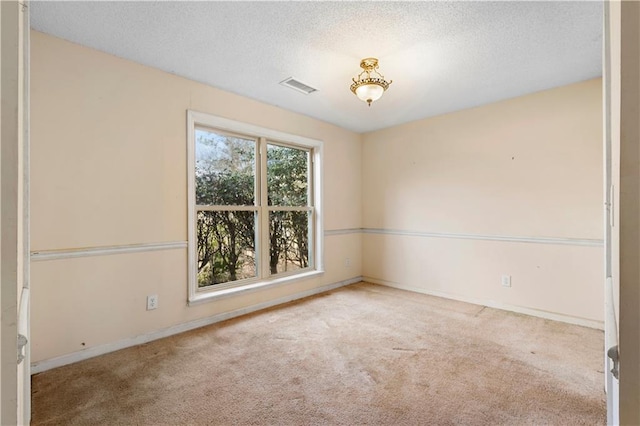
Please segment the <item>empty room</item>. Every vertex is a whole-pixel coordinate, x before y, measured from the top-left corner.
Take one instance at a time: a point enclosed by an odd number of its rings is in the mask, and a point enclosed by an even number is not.
[[[621,280],[637,265],[637,186],[627,186],[638,175],[637,156],[637,128],[625,128],[624,114],[637,114],[639,7],[597,2],[105,2],[11,1],[2,3],[3,45],[2,239],[3,271],[2,363],[19,361],[9,381],[2,366],[2,424],[369,424],[373,425],[476,424],[634,424],[637,413],[637,282]],[[15,144],[4,143],[11,128],[16,130]],[[620,72],[628,62],[633,73]]]

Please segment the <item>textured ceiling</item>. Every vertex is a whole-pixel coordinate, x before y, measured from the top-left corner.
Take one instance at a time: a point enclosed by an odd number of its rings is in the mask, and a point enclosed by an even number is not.
[[[602,2],[318,2],[81,2],[31,1],[32,27],[37,30],[175,74],[339,125],[358,132],[364,132],[601,76]],[[369,56],[379,57],[381,73],[394,82],[382,98],[369,108],[349,91],[350,80],[359,72],[360,59]],[[310,95],[305,95],[277,84],[291,76],[320,90]]]

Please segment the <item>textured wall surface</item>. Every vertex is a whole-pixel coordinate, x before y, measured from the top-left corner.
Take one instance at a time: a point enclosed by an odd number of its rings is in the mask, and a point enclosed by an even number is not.
[[[363,143],[363,227],[378,233],[363,235],[364,276],[390,285],[505,307],[536,310],[590,321],[592,325],[603,320],[602,276],[602,95],[601,78],[588,81],[366,134]],[[503,288],[500,282],[503,274],[512,276],[512,288]]]
[[[32,35],[32,251],[43,251],[187,241],[187,147],[186,110],[191,109],[324,141],[324,225],[326,231],[359,228],[361,219],[360,180],[361,135],[318,121],[33,31]],[[360,234],[350,233],[325,237],[325,274],[320,277],[187,308],[187,248],[149,252],[32,262],[32,329],[34,362],[133,337],[190,321],[250,306],[360,276]],[[159,294],[159,309],[146,312],[146,295]],[[351,258],[351,266],[345,267],[344,258]]]
[[[186,109],[191,109],[324,141],[324,183],[325,274],[321,277],[187,308],[186,248],[159,251],[40,261],[32,263],[32,304],[33,361],[38,362],[267,302],[362,275],[389,285],[533,313],[544,313],[597,326],[602,319],[601,144],[601,83],[598,79],[362,135],[328,124],[33,31],[32,56],[32,251],[44,251],[186,241]],[[159,310],[145,311],[146,295],[159,294]],[[503,288],[499,282],[502,274],[512,275],[512,288]],[[363,234],[329,232],[365,228]]]

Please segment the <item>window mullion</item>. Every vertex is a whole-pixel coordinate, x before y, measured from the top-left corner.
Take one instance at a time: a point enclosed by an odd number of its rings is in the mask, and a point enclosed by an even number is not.
[[[260,171],[261,170],[262,156],[260,138],[256,138],[256,152],[254,168],[254,204],[256,217],[254,215],[255,224],[254,235],[255,247],[256,277],[260,280],[263,276],[261,272],[262,264],[263,239],[262,238],[262,226],[261,222],[262,214],[260,208],[261,204],[260,200],[261,192],[261,183],[262,181]]]
[[[268,196],[267,181],[267,140],[262,136],[259,140],[260,161],[258,173],[260,186],[259,191],[259,196],[260,244],[260,249],[259,253],[260,259],[260,276],[263,278],[269,277],[270,271],[269,260],[270,262],[269,221]]]
[[[316,269],[316,262],[315,247],[317,235],[316,223],[315,194],[315,150],[310,150],[308,154],[307,170],[308,176],[308,200],[307,204],[311,209],[308,218],[309,223],[308,228],[309,266],[313,269]]]
[[[313,150],[308,152],[307,170],[307,206],[314,206],[314,172],[313,174],[314,166],[314,154]]]
[[[256,206],[236,205],[196,205],[195,207],[197,211],[256,211],[258,210]]]
[[[268,211],[312,211],[314,207],[306,206],[267,206]]]

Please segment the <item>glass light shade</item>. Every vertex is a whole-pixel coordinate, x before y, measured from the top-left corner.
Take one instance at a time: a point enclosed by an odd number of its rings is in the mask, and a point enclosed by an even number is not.
[[[359,86],[356,90],[356,94],[358,98],[365,102],[372,102],[377,100],[383,95],[384,89],[383,87],[377,84],[364,84],[366,85]]]

